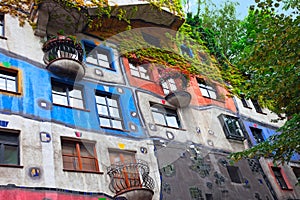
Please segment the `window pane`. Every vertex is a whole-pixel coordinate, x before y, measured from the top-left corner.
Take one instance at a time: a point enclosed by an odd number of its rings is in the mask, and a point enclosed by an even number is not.
[[[97,60],[96,58],[90,56],[86,58],[86,62],[96,65],[98,65]]]
[[[71,90],[70,88],[69,92],[69,96],[72,97],[74,97],[80,99],[82,99],[82,91],[78,89],[75,89]]]
[[[215,99],[217,99],[217,96],[215,91],[209,91],[210,98]]]
[[[100,104],[106,105],[105,97],[101,96],[96,96],[96,101],[99,105]]]
[[[179,123],[178,125],[177,118],[174,116],[166,116],[167,124],[168,126],[173,127],[179,128]]]
[[[112,120],[112,126],[113,128],[122,129],[123,128],[122,125],[121,121],[116,120]]]
[[[63,156],[63,165],[64,169],[68,169],[73,170],[79,169],[78,161],[77,157],[75,157]]]
[[[80,153],[81,157],[94,157],[94,146],[93,144],[85,143],[80,143]]]
[[[100,125],[106,127],[111,127],[109,120],[110,119],[100,117]]]
[[[108,62],[108,56],[107,55],[102,53],[98,53],[97,56],[98,54],[98,59],[100,59],[100,60]]]
[[[15,80],[7,80],[7,90],[9,91],[16,92],[16,84]]]
[[[65,142],[63,142],[62,147],[62,154],[67,155],[77,155],[75,143]]]
[[[5,90],[6,90],[6,83],[5,79],[1,78],[0,79],[0,89]]]
[[[106,116],[108,116],[108,110],[106,106],[101,105],[97,105],[98,113],[98,114]]]
[[[89,171],[97,171],[95,162],[94,158],[81,158],[82,166],[82,170]]]
[[[70,106],[73,107],[78,108],[82,108],[83,110],[84,107],[83,100],[79,99],[70,98]]]
[[[156,124],[166,125],[165,126],[167,125],[163,114],[155,112],[151,112],[153,113],[153,117]]]
[[[113,108],[111,107],[109,108],[110,112],[110,115],[111,117],[120,118],[119,111],[117,108]]]
[[[118,107],[117,101],[114,99],[107,98],[107,101],[109,106]]]
[[[131,70],[131,75],[133,76],[140,77],[140,76],[139,72],[132,69]]]
[[[210,97],[208,91],[206,89],[202,88],[200,88],[200,89],[202,96],[206,97]]]
[[[99,66],[107,68],[110,68],[109,62],[101,60],[99,60]]]
[[[53,99],[53,103],[56,104],[68,106],[67,97],[66,96],[56,95],[58,94],[53,94],[52,97]]]
[[[16,165],[20,164],[18,162],[18,148],[17,146],[5,145],[4,146],[4,157],[3,164],[12,164]]]

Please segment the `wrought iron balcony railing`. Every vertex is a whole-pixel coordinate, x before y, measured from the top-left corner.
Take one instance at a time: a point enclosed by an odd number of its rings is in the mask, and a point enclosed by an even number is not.
[[[127,191],[144,188],[146,189],[153,190],[154,188],[154,181],[149,175],[149,168],[148,163],[142,160],[137,160],[136,162],[130,163],[129,162],[123,163],[118,163],[114,164],[109,167],[108,168],[108,175],[110,176],[111,180],[109,187],[111,191],[118,195],[119,194]]]
[[[42,50],[45,52],[43,60],[47,65],[47,69],[52,72],[59,76],[67,77],[73,79],[80,79],[84,76],[85,70],[84,66],[82,62],[83,58],[83,50],[80,44],[69,38],[55,38],[49,40],[44,44]]]

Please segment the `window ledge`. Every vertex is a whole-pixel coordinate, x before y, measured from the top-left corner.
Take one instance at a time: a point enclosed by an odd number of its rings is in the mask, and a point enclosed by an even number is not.
[[[84,63],[88,66],[91,66],[97,68],[105,69],[111,71],[116,72],[116,69],[112,68],[109,68],[94,64],[90,63],[89,63],[85,61]]]
[[[17,165],[4,164],[0,164],[0,167],[4,167],[15,168],[22,168],[25,166]]]
[[[167,126],[159,124],[155,124],[155,125],[166,128],[175,129],[177,130],[186,131],[186,129],[173,127],[169,126]]]
[[[204,96],[201,97],[203,97],[207,99],[208,99],[219,102],[224,103],[225,103],[225,100],[220,99],[216,99]]]
[[[17,92],[9,91],[1,89],[0,88],[0,93],[6,94],[9,95],[14,95],[19,96],[23,94],[19,92]]]
[[[261,112],[255,111],[260,114],[267,115],[267,113]]]
[[[237,141],[243,142],[246,138],[244,137],[238,137],[226,136],[226,137],[228,140]]]
[[[0,39],[8,40],[7,39],[7,37],[1,36],[0,35]]]
[[[131,75],[133,78],[141,79],[141,80],[150,82],[155,83],[156,83],[154,80],[150,79],[140,78],[142,77]]]
[[[63,169],[63,171],[68,172],[83,173],[87,173],[100,174],[104,174],[104,172],[96,171],[89,171],[81,170],[77,170]]]
[[[74,109],[87,112],[90,112],[90,110],[82,108],[78,108],[64,105],[53,103],[54,106],[58,106],[67,108]]]
[[[115,130],[125,132],[131,132],[129,131],[124,129],[112,128],[113,127],[100,126],[101,128],[106,129]]]
[[[243,107],[248,109],[252,109],[252,107],[248,106],[243,106]]]

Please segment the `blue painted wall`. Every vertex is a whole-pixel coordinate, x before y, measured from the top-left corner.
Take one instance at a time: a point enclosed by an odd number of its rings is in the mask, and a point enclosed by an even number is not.
[[[12,58],[0,53],[0,63],[9,63],[10,67],[17,68],[21,71],[22,95],[9,95],[5,93],[0,93],[0,112],[9,114],[13,113],[33,119],[44,121],[52,121],[67,125],[68,126],[88,130],[133,137],[144,137],[145,135],[138,115],[135,117],[131,116],[131,112],[138,112],[133,98],[133,94],[131,90],[125,87],[118,86],[122,90],[121,94],[115,86],[100,84],[85,81],[81,81],[74,83],[77,85],[83,86],[83,90],[86,110],[82,110],[55,105],[52,105],[51,83],[51,78],[54,78],[65,83],[73,84],[54,75],[48,71],[37,67],[31,64],[18,59]],[[95,95],[95,90],[108,92],[119,97],[125,130],[125,131],[109,129],[107,128],[104,129],[100,128],[99,120],[96,108]],[[46,109],[39,106],[39,101],[47,102],[52,106],[51,109]],[[136,126],[136,131],[131,131],[129,127],[130,122]]]
[[[244,120],[243,119],[243,123],[245,127],[252,144],[255,145],[257,145],[257,143],[253,135],[252,134],[250,127],[261,129],[262,131],[263,138],[266,140],[271,136],[277,134],[276,130],[265,127],[255,123]],[[300,161],[300,155],[298,154],[294,154],[291,159],[293,161]]]

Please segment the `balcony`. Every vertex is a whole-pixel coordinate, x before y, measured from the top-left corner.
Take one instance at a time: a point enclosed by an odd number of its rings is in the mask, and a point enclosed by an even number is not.
[[[132,163],[133,162],[118,163],[111,165],[108,169],[108,175],[110,176],[111,180],[109,187],[112,192],[115,193],[114,199],[140,200],[151,200],[153,196],[154,192],[153,193],[154,185],[154,181],[149,175],[149,169],[148,165],[145,161],[141,160],[137,160],[136,162]]]
[[[101,8],[101,3],[98,4],[99,8],[90,3],[93,1],[83,1],[86,3],[82,6],[75,3],[76,6],[68,6],[68,1],[62,1],[51,0],[47,1],[41,1],[38,5],[37,10],[33,10],[31,14],[31,19],[37,22],[35,31],[35,35],[43,37],[47,35],[55,34],[57,30],[64,29],[68,34],[81,33],[85,33],[103,38],[108,38],[124,31],[128,30],[128,19],[132,28],[137,28],[153,26],[168,28],[173,30],[177,30],[183,24],[184,20],[181,13],[178,11],[171,8],[177,8],[171,3],[158,7],[154,5],[156,1],[128,0],[119,0],[115,1],[109,0],[108,3],[111,8],[109,10],[105,4]],[[124,13],[123,17],[127,20],[120,20],[120,13]],[[100,12],[107,9],[108,15]],[[156,4],[160,4],[158,0]]]
[[[85,74],[85,70],[84,66],[82,62],[83,58],[83,50],[80,44],[69,38],[55,38],[49,40],[44,44],[42,50],[45,52],[43,60],[47,66],[47,69],[56,75],[61,77],[66,78],[73,80],[81,80]]]
[[[191,100],[191,94],[189,92],[182,90],[178,90],[176,91],[170,92],[169,94],[165,96],[165,100],[175,107],[182,108],[186,107],[190,104]]]

